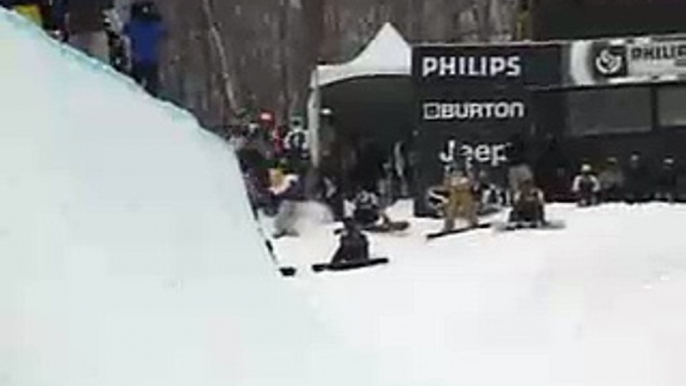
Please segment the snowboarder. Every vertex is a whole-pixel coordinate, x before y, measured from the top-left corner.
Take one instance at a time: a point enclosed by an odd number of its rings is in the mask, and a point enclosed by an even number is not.
[[[475,182],[474,195],[478,204],[478,209],[477,211],[478,215],[483,216],[495,213],[501,210],[504,204],[504,194],[495,183],[493,183],[487,171],[485,170],[480,170],[477,174],[478,177]]]
[[[377,195],[372,192],[361,190],[354,198],[353,203],[354,207],[353,212],[353,218],[355,222],[363,227],[376,225],[380,222],[388,222],[388,219],[381,209]]]
[[[366,236],[361,231],[355,221],[351,218],[345,218],[343,221],[344,227],[340,233],[339,246],[334,255],[331,264],[336,264],[356,262],[365,261],[369,260],[369,243]]]
[[[295,227],[297,218],[297,203],[304,200],[304,194],[301,181],[299,176],[293,173],[285,173],[280,169],[274,169],[271,173],[271,178],[272,182],[271,191],[274,199],[278,204],[278,210],[274,224],[275,230],[274,238],[279,238],[285,236],[297,236],[298,233]]]
[[[581,207],[596,205],[599,201],[598,197],[600,190],[600,184],[597,177],[596,177],[590,164],[583,164],[581,168],[581,173],[575,177],[572,188],[572,193],[576,196],[577,205]]]
[[[540,227],[545,225],[544,204],[545,206],[544,196],[543,192],[535,186],[533,179],[529,178],[522,181],[520,188],[515,194],[513,202],[514,205],[509,217],[509,223],[519,226],[527,226]]]
[[[672,203],[676,200],[678,174],[674,159],[672,157],[668,157],[663,160],[661,169],[658,173],[655,196],[656,199],[660,201]]]
[[[444,220],[443,232],[447,232],[455,229],[455,221],[458,217],[466,219],[470,227],[476,227],[478,224],[477,212],[478,206],[474,197],[474,185],[468,174],[458,167],[453,167],[447,172],[444,183],[444,187],[447,192],[447,201],[443,208]]]

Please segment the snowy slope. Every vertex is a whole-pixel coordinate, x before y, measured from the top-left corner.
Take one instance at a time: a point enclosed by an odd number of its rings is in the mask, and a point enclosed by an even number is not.
[[[191,115],[146,97],[138,87],[98,63],[46,38],[37,28],[0,8],[0,305],[0,384],[13,386],[196,385],[320,385],[338,363],[346,362],[357,369],[352,375],[365,377],[366,368],[345,356],[344,346],[330,339],[286,281],[279,277],[265,252],[250,215],[236,161],[226,145],[200,129]],[[328,384],[364,384],[341,375]]]
[[[619,204],[587,209],[561,205],[550,208],[552,218],[567,220],[565,231],[540,231],[498,234],[486,229],[427,243],[421,236],[427,231],[441,228],[436,220],[413,220],[413,228],[406,236],[371,236],[375,254],[391,257],[391,265],[356,272],[301,275],[296,283],[331,327],[340,336],[379,359],[379,372],[394,372],[395,381],[421,385],[618,385],[686,385],[686,373],[680,360],[686,355],[686,292],[686,241],[681,230],[686,221],[686,207],[654,204],[634,207]],[[300,266],[330,258],[336,243],[330,228],[311,229],[300,239],[284,239],[277,244],[286,261]],[[406,202],[395,210],[396,218],[411,213]]]

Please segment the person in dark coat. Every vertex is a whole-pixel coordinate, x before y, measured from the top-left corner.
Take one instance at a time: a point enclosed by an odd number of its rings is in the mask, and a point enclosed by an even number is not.
[[[378,192],[378,185],[384,175],[384,157],[383,153],[373,141],[368,140],[363,145],[359,152],[359,156],[353,174],[355,189],[362,189],[374,192]]]
[[[69,44],[89,55],[100,60],[104,63],[109,63],[110,59],[109,41],[106,29],[106,19],[109,19],[115,29],[120,29],[120,22],[115,10],[113,0],[62,0],[65,11],[65,23],[67,31]]]
[[[356,262],[369,260],[369,243],[365,235],[360,230],[354,219],[347,218],[343,220],[344,228],[340,234],[339,242],[339,246],[332,259],[332,264],[338,264],[350,262]]]
[[[159,87],[159,74],[160,52],[163,40],[166,35],[166,31],[160,15],[155,9],[152,2],[147,1],[134,3],[131,10],[131,18],[124,28],[124,33],[128,38],[130,43],[131,61],[131,76],[148,91],[152,95],[158,95]]]
[[[562,201],[569,197],[570,167],[570,163],[557,139],[550,137],[547,142],[544,151],[538,158],[535,167],[535,180],[538,186],[544,191],[551,201]]]
[[[640,156],[637,152],[631,155],[631,156],[626,173],[626,190],[625,199],[627,203],[633,204],[646,202],[650,200],[650,176],[642,161]]]
[[[677,184],[678,174],[674,159],[672,157],[668,157],[663,160],[662,166],[659,172],[656,185],[655,198],[660,201],[673,203],[676,199],[677,193]]]

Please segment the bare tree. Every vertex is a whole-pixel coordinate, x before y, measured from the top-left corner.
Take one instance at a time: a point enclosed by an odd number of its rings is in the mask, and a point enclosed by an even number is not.
[[[338,62],[352,59],[386,21],[394,23],[409,40],[414,42],[435,41],[501,40],[511,38],[515,29],[515,0],[277,0],[165,0],[158,2],[171,31],[165,63],[163,80],[170,99],[193,110],[207,126],[222,126],[235,122],[242,112],[269,108],[284,119],[293,114],[302,113],[307,97],[309,76],[318,61]]]

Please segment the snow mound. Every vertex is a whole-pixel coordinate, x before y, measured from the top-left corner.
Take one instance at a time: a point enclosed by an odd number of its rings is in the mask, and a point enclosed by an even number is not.
[[[226,144],[201,129],[191,115],[144,95],[136,85],[97,62],[50,39],[38,28],[0,7],[0,179],[0,385],[114,386],[191,385],[316,385],[341,362],[356,365],[343,357],[343,347],[332,342],[275,270],[256,231],[233,154]],[[361,384],[340,375],[333,384]]]
[[[424,234],[441,228],[440,220],[412,219],[412,228],[404,235],[370,235],[372,254],[391,257],[389,265],[356,271],[301,275],[297,283],[333,331],[353,344],[363,346],[378,359],[379,372],[393,374],[386,384],[445,385],[613,386],[686,385],[686,372],[680,361],[686,354],[686,313],[682,307],[686,300],[686,243],[680,231],[686,220],[686,206],[659,204],[637,205],[610,204],[583,210],[570,205],[549,205],[549,218],[566,221],[566,229],[496,233],[491,230],[480,230],[426,242]],[[302,266],[329,259],[337,243],[330,229],[315,230],[299,239],[278,240],[277,247],[289,263]],[[404,219],[412,210],[406,201],[390,211],[392,218]],[[504,220],[505,212],[494,217]]]

